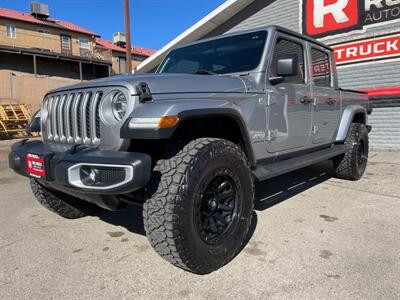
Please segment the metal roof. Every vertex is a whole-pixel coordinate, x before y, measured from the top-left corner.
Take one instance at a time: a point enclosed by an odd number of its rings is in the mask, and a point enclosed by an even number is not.
[[[138,71],[143,72],[148,72],[156,68],[161,62],[164,56],[173,48],[177,46],[199,40],[234,16],[256,0],[227,0],[221,5],[202,19],[196,23],[163,47],[153,55],[140,64],[137,68]]]

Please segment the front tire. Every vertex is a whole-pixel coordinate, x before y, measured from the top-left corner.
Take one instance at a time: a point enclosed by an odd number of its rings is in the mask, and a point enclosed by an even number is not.
[[[192,141],[183,147],[176,147],[164,155],[156,164],[148,191],[152,196],[144,203],[144,223],[146,234],[152,246],[159,255],[174,265],[178,267],[197,274],[205,274],[215,271],[231,261],[240,250],[246,238],[250,226],[254,200],[254,186],[248,162],[242,151],[237,145],[225,140],[213,138],[203,138]]]
[[[361,123],[352,123],[345,141],[345,146],[347,150],[344,154],[334,158],[334,169],[336,177],[343,179],[351,180],[355,181],[360,179],[363,175],[365,171],[367,165],[369,149],[368,131],[365,125]]]
[[[50,190],[43,186],[35,179],[31,178],[30,182],[32,191],[35,197],[42,206],[64,218],[69,219],[75,219],[84,217],[95,213],[102,209],[95,205],[90,203],[60,192]]]

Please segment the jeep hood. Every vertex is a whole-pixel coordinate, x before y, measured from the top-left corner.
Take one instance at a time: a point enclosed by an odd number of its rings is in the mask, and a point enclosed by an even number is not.
[[[161,94],[188,93],[246,93],[246,85],[244,80],[236,76],[220,75],[201,75],[179,74],[142,74],[136,75],[114,76],[91,81],[53,90],[50,93],[79,89],[96,88],[115,86],[122,86],[128,89],[132,95],[138,94],[137,89],[137,84],[144,82],[149,86],[150,90],[153,95]]]

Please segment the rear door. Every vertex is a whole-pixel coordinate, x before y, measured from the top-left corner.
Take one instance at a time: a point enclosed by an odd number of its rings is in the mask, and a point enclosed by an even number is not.
[[[295,54],[299,57],[298,73],[294,76],[285,77],[284,82],[271,86],[267,103],[268,124],[267,139],[267,150],[272,153],[285,151],[293,149],[305,147],[308,143],[312,125],[312,109],[311,84],[308,77],[306,65],[307,61],[306,50],[306,44],[300,39],[281,33],[279,33],[276,38],[274,50],[269,72],[269,78],[277,77],[276,68],[278,58],[282,55],[291,54]]]
[[[334,88],[334,83],[332,73],[333,60],[332,59],[329,51],[316,45],[311,44],[310,49],[310,54],[312,63],[311,72],[312,73],[314,106],[313,121],[313,144],[325,144],[333,142],[340,116],[340,96],[339,91]]]

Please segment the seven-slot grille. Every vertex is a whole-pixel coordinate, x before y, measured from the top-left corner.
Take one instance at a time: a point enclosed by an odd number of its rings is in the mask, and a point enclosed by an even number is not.
[[[87,144],[98,145],[100,142],[100,117],[99,113],[101,100],[103,95],[102,91],[88,91],[84,92],[61,93],[56,95],[51,95],[46,98],[43,107],[47,113],[46,126],[46,133],[45,138],[49,141],[60,143],[79,144]]]

